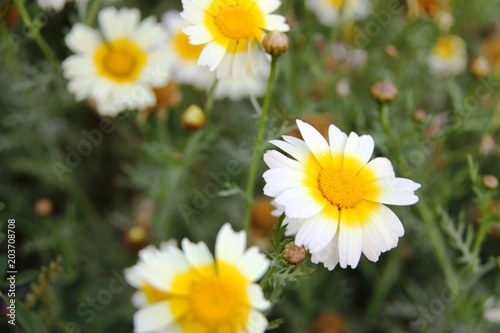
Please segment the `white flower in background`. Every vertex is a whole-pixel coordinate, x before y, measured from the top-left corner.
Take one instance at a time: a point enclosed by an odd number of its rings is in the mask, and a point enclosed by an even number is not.
[[[192,85],[198,89],[203,90],[207,90],[215,79],[215,75],[205,66],[201,66],[197,64],[198,59],[203,49],[204,45],[193,45],[189,43],[189,38],[182,30],[190,24],[180,16],[180,12],[174,10],[170,10],[163,15],[162,22],[166,28],[169,34],[173,52],[174,58],[172,69],[173,80],[179,83]]]
[[[399,218],[383,204],[402,205],[410,205],[418,202],[418,197],[413,193],[421,186],[406,178],[396,178],[391,162],[387,158],[377,157],[370,161],[374,148],[374,142],[371,136],[366,135],[360,136],[353,132],[348,136],[332,124],[329,128],[329,143],[315,128],[297,119],[297,124],[304,141],[290,136],[283,136],[284,141],[276,140],[271,142],[293,158],[290,158],[275,150],[267,151],[263,158],[270,169],[264,173],[265,185],[264,194],[275,198],[275,205],[286,213],[287,235],[296,234],[295,242],[297,246],[305,245],[312,254],[312,262],[317,263],[322,262],[330,271],[339,263],[342,268],[357,266],[362,252],[370,261],[377,261],[381,253],[385,252],[395,247],[404,230]]]
[[[157,23],[154,17],[147,18],[141,22],[139,10],[123,8],[119,10],[112,8],[105,8],[98,13],[99,32],[84,24],[76,23],[66,38],[66,44],[75,54],[66,59],[62,64],[65,77],[69,80],[68,90],[75,94],[77,101],[89,98],[96,102],[97,111],[102,115],[113,116],[127,109],[140,109],[155,105],[157,101],[152,88],[165,86],[169,79],[169,72],[172,60],[171,53],[167,45],[167,35],[161,24]]]
[[[251,96],[256,97],[261,97],[265,94],[267,87],[267,83],[270,72],[270,64],[266,62],[259,70],[257,74],[235,79],[220,79],[215,90],[215,99],[229,98],[234,101],[240,100]]]
[[[371,9],[370,1],[366,0],[306,0],[306,5],[317,15],[319,22],[326,26],[335,26],[341,19],[347,21],[360,20],[366,17],[369,13]]]
[[[466,68],[467,62],[466,44],[460,37],[453,35],[445,35],[439,37],[431,51],[431,52],[428,58],[428,65],[433,73],[438,76],[454,76],[463,72]]]
[[[251,74],[255,75],[264,62],[268,61],[266,55],[260,45],[266,31],[277,30],[283,32],[289,30],[289,26],[285,23],[285,19],[282,15],[270,14],[282,4],[279,0],[182,0],[184,10],[180,15],[191,24],[183,30],[189,37],[190,43],[194,45],[204,45],[203,49],[198,60],[198,65],[209,66],[211,71],[216,70],[217,78],[239,78]]]
[[[269,267],[269,260],[254,247],[245,250],[247,234],[243,231],[235,233],[227,222],[220,230],[215,244],[215,260],[203,241],[195,244],[186,239],[182,240],[182,251],[173,245],[159,251],[142,251],[139,263],[125,272],[132,285],[142,289],[147,303],[134,314],[134,333],[167,332],[206,332],[263,333],[267,327],[268,321],[260,311],[270,308],[270,304],[264,297],[261,287],[254,282],[263,276]]]
[[[53,11],[60,12],[64,8],[65,4],[68,1],[64,0],[37,0],[38,5],[43,9],[47,11]],[[89,0],[76,0],[74,1],[78,4],[82,4],[88,1]]]

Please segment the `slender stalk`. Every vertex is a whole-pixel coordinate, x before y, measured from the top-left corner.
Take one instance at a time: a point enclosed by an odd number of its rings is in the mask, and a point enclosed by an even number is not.
[[[207,121],[209,120],[212,112],[215,95],[215,90],[219,81],[216,77],[210,88],[207,95],[207,99],[205,100],[204,109],[204,110],[206,114]]]
[[[380,103],[380,111],[379,113],[380,119],[384,132],[389,139],[393,141],[395,139],[393,134],[391,128],[389,120],[389,108],[387,103]]]
[[[255,185],[257,171],[261,155],[261,148],[263,136],[268,114],[273,85],[276,74],[277,63],[278,57],[272,57],[270,74],[268,82],[267,91],[264,101],[260,117],[256,141],[251,163],[247,186],[246,193],[246,205],[244,215],[244,228],[248,234],[250,223],[250,217],[251,207],[253,200]]]
[[[41,34],[39,30],[35,25],[32,20],[24,4],[24,0],[15,0],[15,1],[23,22],[29,30],[29,33],[35,41],[49,62],[55,66],[59,66],[59,62],[57,58]]]
[[[85,21],[85,24],[90,25],[90,26],[93,25],[95,18],[100,7],[100,0],[93,0],[90,9],[87,14]]]
[[[490,219],[490,200],[483,200],[482,214],[481,223],[478,233],[476,235],[472,249],[472,253],[474,258],[474,270],[478,269],[480,262],[480,250],[486,236],[489,231],[491,226]]]

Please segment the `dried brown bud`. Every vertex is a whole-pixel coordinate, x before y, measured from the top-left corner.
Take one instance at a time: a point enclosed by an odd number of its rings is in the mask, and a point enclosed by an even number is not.
[[[311,331],[313,333],[345,333],[349,332],[348,327],[344,318],[344,317],[339,314],[334,312],[325,313],[316,318],[313,324]]]
[[[420,122],[424,122],[427,116],[427,114],[425,110],[423,109],[416,109],[413,113],[413,118],[416,120]]]
[[[306,250],[304,246],[298,246],[294,244],[296,243],[291,242],[286,245],[283,251],[286,261],[291,264],[294,265],[300,264],[305,258],[306,256]]]
[[[395,58],[399,56],[399,53],[395,46],[391,44],[389,44],[385,46],[384,49],[387,55],[388,55],[393,58]]]
[[[281,55],[287,51],[289,46],[289,40],[286,34],[276,31],[272,31],[267,33],[264,38],[262,42],[264,48],[267,53],[275,57],[277,57]]]
[[[473,60],[470,65],[470,69],[471,73],[478,77],[485,77],[489,75],[491,71],[491,67],[490,64],[486,58],[487,57],[481,56],[479,56]]]
[[[185,129],[194,131],[199,129],[203,127],[205,123],[206,119],[205,113],[203,111],[199,106],[195,105],[190,105],[182,114],[182,124]]]
[[[54,207],[53,203],[50,199],[46,198],[40,198],[35,202],[34,207],[35,214],[41,217],[44,217],[50,215],[53,211]]]
[[[397,96],[398,92],[397,88],[396,87],[392,82],[388,81],[382,81],[374,84],[371,89],[371,94],[373,98],[382,103],[385,103],[390,102]]]
[[[486,188],[491,189],[496,189],[498,186],[498,179],[493,175],[492,175],[486,174],[488,175],[484,175],[482,181],[483,179],[483,184]]]

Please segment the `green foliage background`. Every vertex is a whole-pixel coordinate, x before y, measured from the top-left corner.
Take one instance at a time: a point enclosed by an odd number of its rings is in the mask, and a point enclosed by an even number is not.
[[[406,228],[397,248],[381,256],[377,264],[363,258],[357,270],[335,268],[333,272],[307,262],[302,269],[313,268],[314,274],[289,284],[268,317],[286,319],[277,332],[308,333],[317,315],[330,311],[341,313],[352,332],[497,332],[500,328],[482,319],[486,302],[500,305],[499,241],[487,232],[500,221],[499,213],[490,207],[499,196],[499,189],[487,189],[482,183],[482,174],[500,175],[499,146],[489,156],[479,154],[480,143],[485,134],[499,140],[500,114],[500,77],[478,79],[468,72],[453,79],[438,79],[428,71],[424,59],[440,32],[433,18],[410,18],[405,2],[398,3],[398,13],[380,17],[392,1],[373,1],[373,13],[363,21],[342,29],[322,27],[300,1],[285,0],[279,11],[290,20],[290,50],[279,59],[266,141],[292,130],[295,120],[308,113],[329,114],[341,130],[373,135],[376,143],[375,155],[390,157],[398,175],[421,183],[420,202],[412,207],[394,208]],[[250,101],[216,100],[211,118],[204,129],[193,133],[182,128],[179,114],[191,104],[204,105],[206,95],[182,85],[183,100],[164,120],[153,113],[145,123],[137,123],[134,109],[112,120],[113,130],[77,165],[58,178],[55,165],[66,163],[67,146],[75,148],[85,137],[82,132],[99,128],[101,120],[85,103],[76,103],[68,91],[60,67],[50,63],[42,55],[24,23],[10,26],[0,24],[0,205],[1,274],[5,272],[7,219],[16,219],[17,328],[2,322],[2,332],[132,332],[132,288],[123,284],[118,276],[138,259],[124,241],[124,233],[137,222],[140,202],[152,202],[154,209],[150,221],[151,243],[186,237],[207,242],[212,249],[216,233],[224,222],[229,221],[237,228],[242,228],[243,194],[255,138],[257,115]],[[453,1],[454,24],[450,32],[463,37],[467,44],[469,58],[479,55],[482,39],[500,31],[499,0]],[[33,0],[25,3],[31,16],[40,18],[40,31],[60,60],[70,55],[63,38],[79,17],[72,3],[61,13],[44,13]],[[379,107],[370,95],[370,86],[380,80],[393,80],[400,92],[389,108],[390,135],[384,131],[379,118]],[[169,8],[181,9],[180,1],[103,1],[103,5],[138,7],[144,16],[161,14]],[[231,162],[239,170],[201,206],[195,197],[214,181],[209,174],[224,171]],[[54,212],[45,218],[34,214],[34,202],[43,196],[54,202]],[[102,290],[110,290],[110,283],[118,289],[106,305],[95,300]],[[341,97],[335,89],[340,79],[350,83],[350,95]],[[420,107],[428,114],[424,121],[415,120],[412,113]],[[389,43],[398,50],[398,57],[390,57],[384,49]],[[364,49],[367,60],[359,67],[354,60]],[[475,98],[478,88],[491,87],[484,96]],[[331,66],[333,44],[337,45],[336,63]],[[260,176],[255,192],[262,195],[263,181]],[[4,294],[8,286],[3,275],[0,285]],[[476,101],[470,108],[465,101]],[[262,162],[259,175],[266,170]]]

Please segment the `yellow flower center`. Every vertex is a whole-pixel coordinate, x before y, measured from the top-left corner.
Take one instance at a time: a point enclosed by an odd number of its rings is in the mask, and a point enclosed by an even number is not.
[[[443,58],[449,58],[453,57],[456,53],[456,46],[457,48],[456,42],[454,37],[450,36],[444,36],[439,38],[435,46],[434,47],[434,53],[438,55]]]
[[[331,204],[336,206],[340,209],[347,208],[354,208],[363,198],[363,183],[361,178],[350,170],[347,170],[335,168],[328,168],[319,172],[319,179],[318,177],[319,188],[324,198],[328,200]]]
[[[174,46],[179,55],[185,60],[191,61],[195,61],[198,59],[201,52],[205,45],[193,45],[189,43],[189,37],[181,31],[174,36]]]
[[[180,274],[174,279],[171,292],[175,297],[169,300],[172,312],[179,320],[178,324],[187,332],[191,332],[192,327],[194,333],[203,329],[203,332],[240,332],[247,326],[250,309],[250,302],[246,289],[249,282],[239,271],[235,266],[218,261],[216,270],[214,264],[190,269],[187,273]]]
[[[143,282],[142,290],[148,303],[149,304],[153,304],[162,301],[166,300],[172,297],[171,294],[162,291],[157,289],[149,284],[145,282],[144,284]]]
[[[98,74],[118,83],[136,82],[147,60],[147,54],[134,42],[125,38],[120,39],[117,39],[107,44],[103,44],[98,48],[94,54],[94,61]]]
[[[254,32],[257,27],[255,18],[251,11],[238,5],[228,7],[220,11],[215,18],[215,23],[223,35],[231,39],[237,40],[242,39],[250,39],[254,34]]]
[[[342,8],[342,4],[343,5],[345,0],[329,0],[330,4],[331,4],[337,8],[338,9]]]

